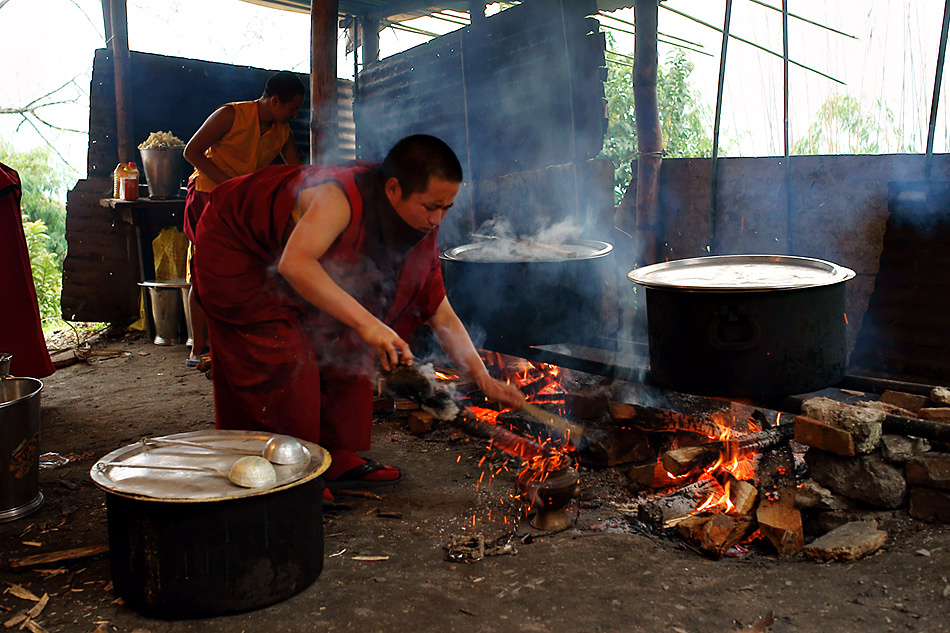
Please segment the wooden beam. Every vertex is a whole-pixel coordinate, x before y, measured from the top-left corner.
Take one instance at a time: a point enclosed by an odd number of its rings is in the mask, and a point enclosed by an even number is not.
[[[339,0],[314,0],[311,4],[311,69],[310,80],[311,118],[310,122],[311,164],[334,163],[338,157],[336,122],[337,98],[337,26],[339,10]]]
[[[135,144],[132,138],[132,114],[131,75],[128,36],[127,11],[126,0],[110,0],[112,39],[111,48],[114,67],[115,97],[117,130],[118,160],[124,162],[135,160]]]

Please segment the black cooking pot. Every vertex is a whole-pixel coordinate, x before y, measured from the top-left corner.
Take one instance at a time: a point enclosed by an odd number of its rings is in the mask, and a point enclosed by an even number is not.
[[[650,376],[655,385],[680,391],[711,396],[766,397],[806,393],[837,384],[845,374],[847,359],[846,341],[845,282],[855,276],[854,271],[819,259],[766,255],[737,255],[685,259],[646,266],[628,273],[628,279],[645,287],[650,355]]]
[[[519,355],[531,346],[581,340],[601,333],[604,268],[613,246],[605,242],[578,239],[554,246],[530,242],[506,243],[498,240],[473,243],[449,249],[442,254],[442,269],[447,295],[454,309],[468,329],[477,347]]]
[[[116,450],[99,460],[90,473],[94,481],[106,491],[109,549],[113,588],[130,607],[151,616],[163,618],[194,618],[244,611],[276,603],[306,589],[319,575],[323,567],[322,472],[329,466],[329,456],[323,448],[303,441],[309,457],[305,463],[276,467],[277,483],[261,488],[240,488],[226,477],[230,466],[242,453],[227,454],[219,449],[230,448],[260,452],[271,434],[240,431],[201,431],[156,438],[205,444],[212,448],[136,444]]]

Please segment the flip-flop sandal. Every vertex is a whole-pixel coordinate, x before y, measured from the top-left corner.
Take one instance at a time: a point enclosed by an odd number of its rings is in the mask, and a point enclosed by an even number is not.
[[[335,480],[326,482],[326,486],[331,490],[346,489],[360,489],[381,487],[395,484],[401,482],[403,478],[403,472],[399,467],[382,465],[372,460],[367,460],[365,463],[355,467],[343,473]],[[397,478],[389,480],[368,480],[364,477],[374,472],[384,469],[385,468],[393,468],[400,474]]]

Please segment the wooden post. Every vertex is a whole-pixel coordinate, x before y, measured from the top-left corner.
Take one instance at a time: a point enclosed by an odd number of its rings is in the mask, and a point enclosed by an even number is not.
[[[637,177],[636,232],[640,242],[642,263],[649,264],[659,261],[659,243],[662,233],[658,207],[659,181],[663,147],[657,99],[658,56],[657,47],[658,0],[636,0],[634,4],[636,31],[633,83],[634,102],[638,141]],[[630,232],[631,227],[627,224],[619,227]]]
[[[365,69],[368,64],[378,61],[379,57],[379,20],[367,17],[363,17],[358,20],[359,28],[363,49],[363,68]]]
[[[111,0],[111,6],[112,52],[114,69],[118,161],[127,162],[135,159],[135,144],[132,138],[132,108],[130,59],[129,54],[126,0]]]
[[[311,105],[310,136],[311,147],[310,158],[311,164],[333,163],[338,157],[336,121],[337,99],[337,26],[339,7],[339,0],[314,0],[311,4],[311,60],[310,93]]]
[[[101,0],[101,5],[103,18],[105,42],[107,46],[111,46],[112,33],[111,12],[111,0]]]

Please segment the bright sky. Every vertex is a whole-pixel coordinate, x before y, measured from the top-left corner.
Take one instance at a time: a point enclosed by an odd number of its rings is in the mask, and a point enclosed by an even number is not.
[[[920,152],[924,151],[944,3],[912,0],[789,0],[789,11],[854,36],[847,37],[795,19],[789,21],[790,58],[845,82],[845,86],[791,65],[790,124],[793,139],[804,134],[815,113],[831,94],[846,93],[862,101],[862,111],[879,118],[882,101],[894,115],[893,127]],[[104,47],[100,0],[8,0],[0,9],[4,37],[0,38],[0,109],[23,106],[63,87],[43,101],[66,102],[42,108],[38,113],[43,120],[58,127],[84,131],[88,128],[88,95],[94,49]],[[266,9],[238,0],[128,0],[130,47],[134,50],[274,69],[309,70],[309,20],[307,15]],[[734,39],[728,46],[722,137],[740,143],[725,154],[752,156],[783,154],[782,60]],[[711,111],[715,105],[721,40],[719,32],[674,13],[679,11],[721,29],[725,1],[665,0],[659,11],[660,36],[673,35],[698,43],[706,54],[688,53],[696,67],[691,79]],[[13,114],[0,115],[0,135],[22,150],[50,141],[79,175],[85,174],[86,139],[83,134],[55,130]],[[781,14],[760,5],[762,0],[734,0],[730,33],[782,54]],[[387,29],[380,37],[384,55],[421,43],[425,38]],[[942,96],[935,152],[948,151],[946,97]],[[618,50],[633,53],[633,37],[617,32]],[[340,53],[340,76],[352,76],[353,60]],[[418,25],[442,33],[456,27],[438,21]],[[633,23],[632,9],[613,14]],[[672,47],[661,43],[660,56],[663,60]],[[602,23],[628,28],[607,18]],[[781,0],[767,0],[778,8]]]

